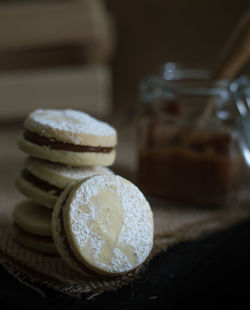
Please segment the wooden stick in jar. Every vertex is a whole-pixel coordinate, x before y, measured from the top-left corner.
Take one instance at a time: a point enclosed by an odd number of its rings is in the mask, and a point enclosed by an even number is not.
[[[250,58],[250,7],[240,20],[236,27],[232,33],[223,50],[214,71],[212,73],[211,80],[221,79],[233,79],[242,67],[247,63]],[[205,120],[209,119],[212,113],[215,104],[215,100],[213,99],[208,101],[203,112],[201,116],[201,121],[203,124]]]

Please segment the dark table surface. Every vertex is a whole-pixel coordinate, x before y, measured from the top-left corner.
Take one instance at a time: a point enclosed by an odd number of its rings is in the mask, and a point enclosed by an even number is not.
[[[44,309],[48,310],[67,309],[134,309],[146,306],[149,309],[178,309],[182,307],[189,307],[200,309],[225,309],[231,305],[237,309],[250,309],[250,219],[225,231],[215,233],[204,239],[180,244],[171,248],[154,259],[143,274],[140,279],[114,292],[108,292],[89,300],[84,299],[78,300],[56,292],[50,289],[43,288],[46,297],[41,296],[29,288],[21,284],[13,278],[1,267],[0,272],[0,301],[1,309]]]

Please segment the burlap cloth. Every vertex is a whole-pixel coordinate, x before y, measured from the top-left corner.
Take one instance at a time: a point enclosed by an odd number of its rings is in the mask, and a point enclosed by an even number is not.
[[[68,268],[59,257],[42,255],[31,251],[20,246],[15,242],[13,226],[11,215],[14,207],[17,202],[23,199],[14,186],[15,172],[21,167],[24,156],[17,149],[15,143],[17,134],[17,130],[1,130],[0,136],[1,150],[0,161],[1,165],[0,194],[0,260],[1,263],[7,271],[20,281],[38,290],[42,293],[41,287],[46,286],[72,296],[79,296],[85,293],[89,297],[95,296],[105,291],[115,290],[140,276],[147,264],[141,267],[127,275],[110,280],[92,280],[81,277],[76,273]],[[216,231],[226,228],[246,218],[250,215],[250,196],[246,191],[241,193],[240,200],[234,204],[225,208],[215,209],[198,209],[185,207],[177,208],[177,207],[153,201],[151,205],[154,213],[155,235],[154,246],[150,257],[147,263],[154,257],[162,251],[166,251],[169,246],[184,241],[197,239]],[[118,166],[127,170],[128,165],[132,170],[135,156],[132,146],[133,139],[123,139],[118,154]]]

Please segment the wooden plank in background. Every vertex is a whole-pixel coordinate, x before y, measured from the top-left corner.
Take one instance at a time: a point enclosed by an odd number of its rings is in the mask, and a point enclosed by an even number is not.
[[[0,51],[13,50],[18,50],[51,46],[55,46],[69,44],[73,45],[90,43],[90,51],[91,59],[93,59],[93,55],[98,54],[97,59],[109,58],[110,48],[112,44],[111,24],[110,17],[107,13],[101,0],[77,0],[79,1],[36,2],[34,3],[30,2],[0,3]],[[99,50],[92,53],[93,46]]]
[[[85,67],[58,69],[51,69],[38,71],[12,72],[0,74],[0,121],[4,121],[23,117],[29,112],[37,108],[71,108],[83,110],[91,114],[103,117],[107,116],[110,112],[111,108],[111,83],[110,72],[107,67],[98,65],[83,66]]]
[[[84,46],[77,46],[62,46],[47,48],[39,49],[23,50],[18,52],[16,51],[0,52],[0,72],[6,71],[10,71],[36,69],[64,67],[69,66],[77,66],[82,65],[87,63],[86,55],[86,51],[84,50]]]

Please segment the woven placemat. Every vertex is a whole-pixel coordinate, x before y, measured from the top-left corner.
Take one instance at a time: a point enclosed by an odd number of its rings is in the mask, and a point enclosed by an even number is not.
[[[23,198],[14,187],[14,181],[16,172],[22,165],[23,155],[16,150],[15,143],[9,141],[15,141],[16,132],[10,132],[6,135],[1,137],[2,141],[6,146],[0,156],[1,163],[0,172],[1,177],[0,184],[0,261],[6,270],[20,281],[28,285],[42,293],[41,288],[43,286],[49,287],[74,297],[78,297],[85,293],[89,298],[98,295],[105,291],[116,290],[120,287],[136,279],[147,266],[151,259],[161,252],[166,250],[169,246],[184,241],[197,239],[205,236],[213,232],[224,229],[245,219],[250,216],[250,196],[246,191],[241,193],[239,201],[225,208],[213,209],[200,209],[188,207],[179,207],[172,205],[168,205],[159,201],[152,201],[151,204],[154,214],[155,236],[153,249],[149,259],[145,264],[127,275],[111,279],[94,280],[82,277],[67,267],[59,257],[43,255],[29,250],[19,245],[15,240],[15,233],[11,216],[15,204]]]

